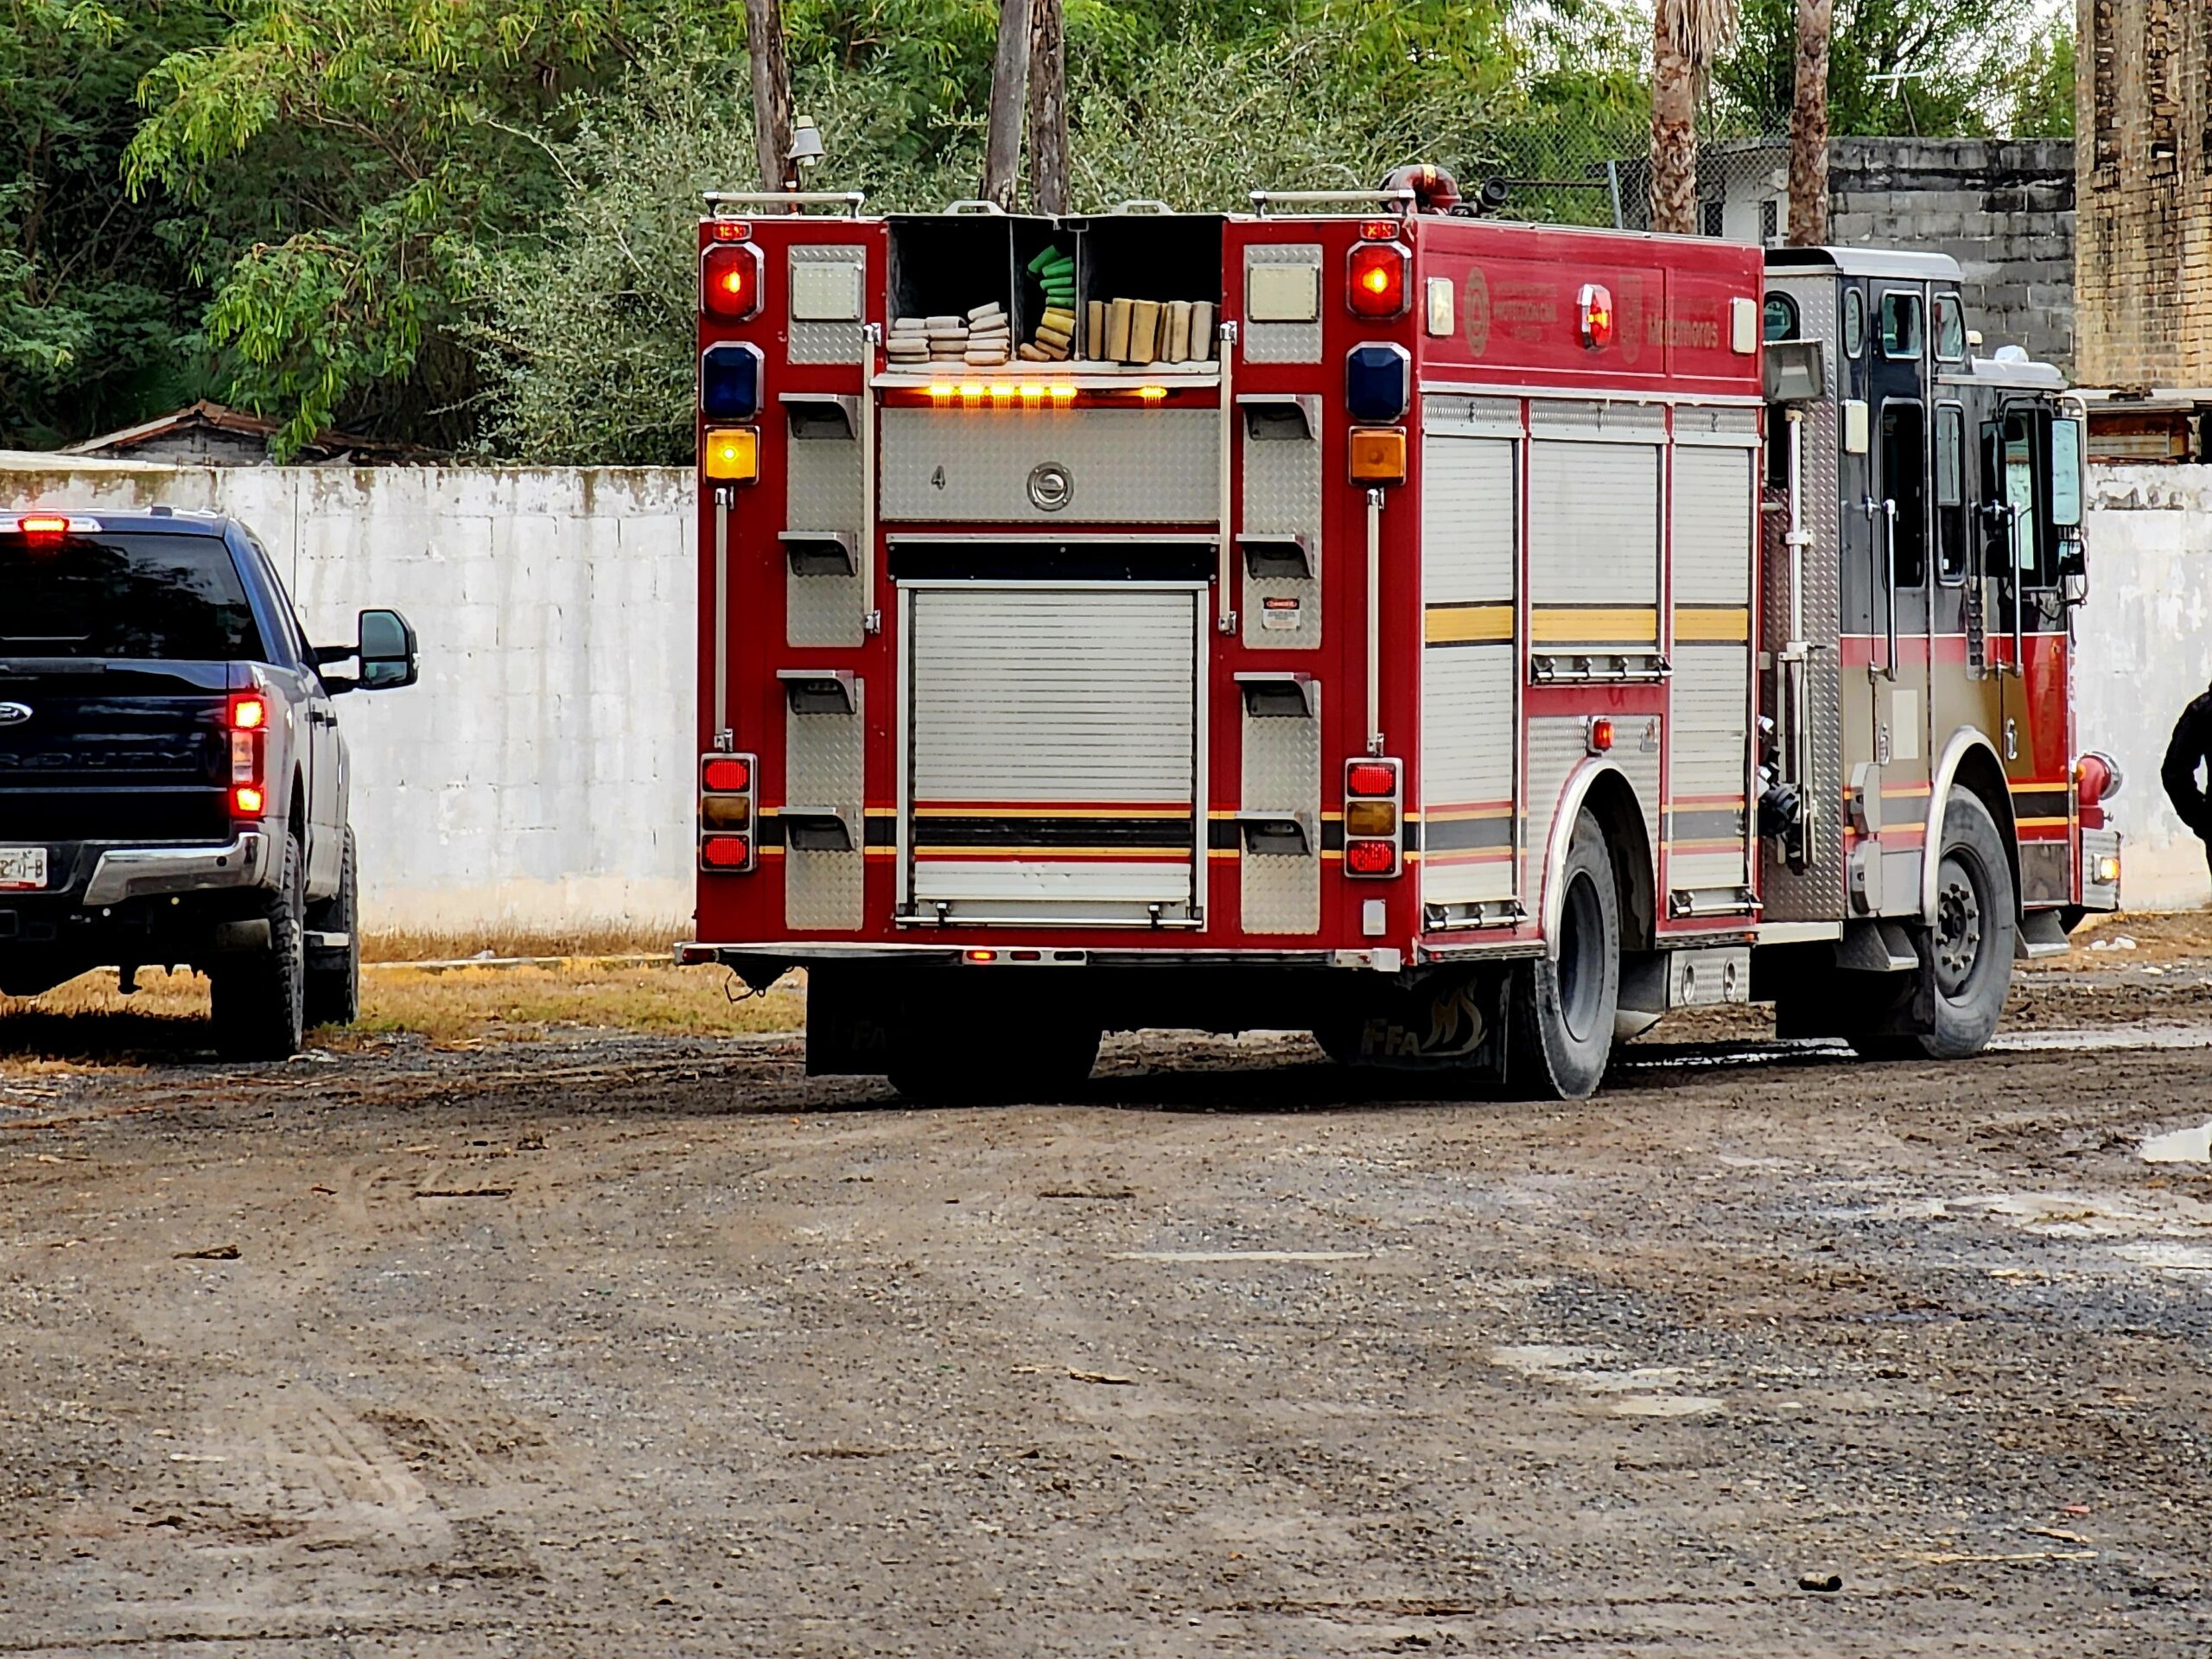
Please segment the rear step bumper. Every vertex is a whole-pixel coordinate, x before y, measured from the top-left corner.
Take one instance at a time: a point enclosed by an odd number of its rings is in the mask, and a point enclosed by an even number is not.
[[[226,844],[109,849],[102,851],[80,903],[86,907],[111,906],[130,899],[203,891],[264,886],[270,865],[270,838],[259,830],[247,830]]]

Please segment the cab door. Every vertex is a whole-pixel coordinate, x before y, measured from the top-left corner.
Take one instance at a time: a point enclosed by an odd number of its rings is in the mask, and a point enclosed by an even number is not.
[[[1917,910],[1919,857],[1926,837],[1930,779],[1929,714],[1932,645],[1931,479],[1925,289],[1918,284],[1876,285],[1868,365],[1872,461],[1870,493],[1866,503],[1872,606],[1868,681],[1879,793],[1878,823],[1884,866],[1879,910],[1891,914]]]
[[[2065,903],[2071,896],[2069,630],[2061,586],[2061,563],[2053,497],[2055,425],[2079,451],[2073,423],[2055,423],[2050,407],[2031,398],[2007,401],[1983,429],[1988,550],[1998,575],[1989,655],[2002,668],[2002,723],[1997,736],[2012,799],[2020,856],[2021,902],[2030,906]],[[2078,505],[2069,514],[2078,521]]]

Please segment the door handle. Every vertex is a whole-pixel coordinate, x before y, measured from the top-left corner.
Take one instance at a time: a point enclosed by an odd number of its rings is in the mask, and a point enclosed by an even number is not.
[[[334,728],[337,722],[335,711],[312,708],[308,711],[309,721],[315,725]]]

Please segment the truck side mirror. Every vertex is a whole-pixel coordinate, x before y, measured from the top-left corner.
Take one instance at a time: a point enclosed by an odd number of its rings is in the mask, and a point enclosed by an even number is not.
[[[2055,526],[2061,530],[2079,529],[2082,521],[2082,423],[2078,418],[2057,417],[2050,423],[2052,517]]]
[[[359,614],[357,653],[359,660],[359,688],[365,690],[396,689],[416,683],[419,673],[416,634],[400,613],[387,609],[364,610]]]

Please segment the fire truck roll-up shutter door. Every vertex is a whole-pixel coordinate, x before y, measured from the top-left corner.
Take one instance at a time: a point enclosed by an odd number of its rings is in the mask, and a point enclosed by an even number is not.
[[[1516,748],[1518,444],[1510,438],[1440,435],[1432,429],[1422,448],[1422,554],[1424,626],[1421,741],[1421,894],[1424,905],[1446,911],[1447,922],[1476,920],[1472,907],[1515,896]]]
[[[1659,671],[1660,466],[1663,438],[1663,410],[1569,403],[1548,407],[1541,401],[1533,407],[1529,475],[1531,657],[1536,678],[1656,677]]]
[[[1205,594],[1199,587],[1103,585],[1048,588],[1012,585],[909,586],[905,594],[910,676],[906,918],[914,922],[1176,925],[1197,920],[1200,699],[1198,670]]]
[[[1744,888],[1749,880],[1750,624],[1754,523],[1753,448],[1682,443],[1674,450],[1673,544],[1674,642],[1666,883],[1671,893],[1697,895],[1695,909],[1707,912],[1719,891]]]

